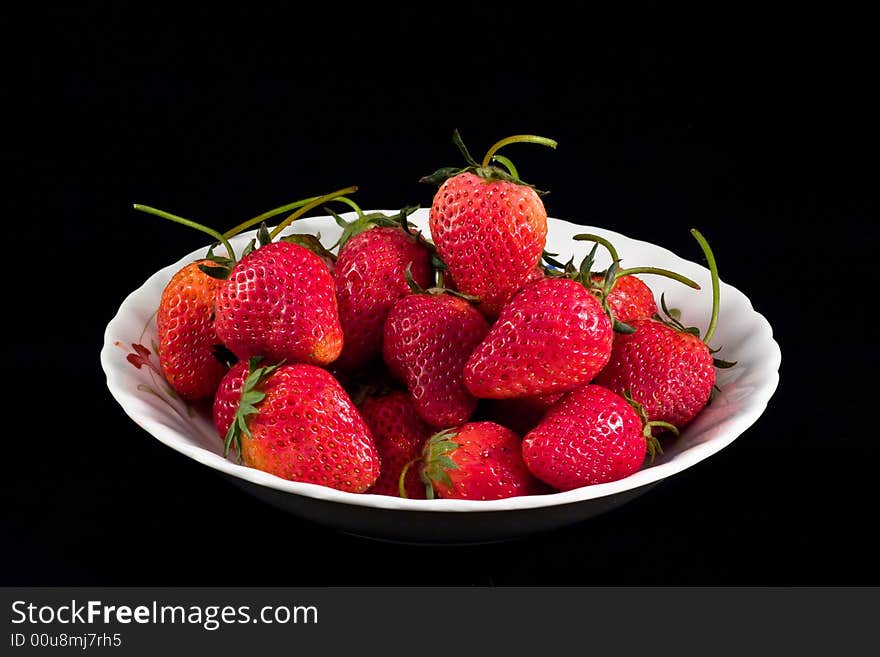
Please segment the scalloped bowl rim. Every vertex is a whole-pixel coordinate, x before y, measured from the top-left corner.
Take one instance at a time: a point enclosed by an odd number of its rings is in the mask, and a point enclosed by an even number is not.
[[[623,479],[562,492],[487,501],[438,499],[418,500],[362,493],[350,493],[315,484],[289,481],[263,471],[237,464],[201,447],[187,443],[184,436],[144,412],[144,403],[135,392],[123,386],[120,349],[114,346],[116,327],[147,291],[162,288],[173,273],[205,252],[206,245],[153,274],[142,285],[127,296],[106,328],[104,343],[100,356],[110,392],[128,416],[162,443],[202,464],[233,477],[276,490],[325,501],[362,507],[400,511],[439,512],[502,512],[573,504],[622,493],[655,483],[680,472],[708,458],[730,444],[761,417],[778,385],[781,353],[768,320],[754,309],[747,296],[731,285],[721,282],[722,295],[727,299],[738,298],[744,304],[759,332],[759,339],[769,350],[761,368],[761,385],[748,397],[749,403],[731,419],[731,423],[721,435],[686,449],[670,460],[644,468]],[[560,219],[548,218],[550,229],[561,224],[575,227],[578,232],[592,232],[608,238],[618,245],[626,243],[645,245],[662,253],[665,258],[703,269],[708,277],[708,270],[658,245],[634,239],[604,228],[573,224]],[[254,235],[253,231],[235,237],[233,243],[237,247]],[[314,216],[300,221],[299,225],[324,221],[331,218]],[[427,216],[424,208],[410,218],[417,222]]]

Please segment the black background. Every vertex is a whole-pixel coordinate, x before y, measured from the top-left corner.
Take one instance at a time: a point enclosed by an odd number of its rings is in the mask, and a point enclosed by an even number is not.
[[[500,4],[447,6],[283,9],[284,5],[182,12],[138,5],[138,9],[91,4],[5,16],[7,85],[5,224],[15,270],[5,286],[3,358],[9,384],[4,407],[0,584],[52,585],[639,584],[876,584],[876,419],[873,373],[877,366],[873,246],[877,218],[876,47],[866,15],[777,9],[775,14],[700,10],[675,13],[658,6],[628,7],[620,16],[537,4],[526,12]],[[781,385],[762,418],[730,447],[618,510],[564,530],[499,545],[446,548],[390,545],[337,534],[264,506],[197,464],[161,445],[128,419],[107,391],[98,360],[104,329],[124,297],[155,271],[205,243],[203,235],[131,211],[138,201],[223,227],[285,202],[357,183],[356,200],[365,208],[431,203],[431,189],[417,183],[419,176],[459,160],[449,138],[458,127],[475,153],[508,134],[527,132],[555,137],[560,148],[512,147],[509,153],[526,179],[553,192],[545,200],[550,216],[614,229],[697,259],[688,228],[698,225],[713,243],[723,279],[744,291],[772,324],[782,349]]]

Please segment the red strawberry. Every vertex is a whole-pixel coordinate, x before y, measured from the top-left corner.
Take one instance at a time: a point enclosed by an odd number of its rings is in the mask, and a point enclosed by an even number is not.
[[[214,296],[221,282],[202,271],[199,266],[214,266],[210,260],[205,259],[188,264],[175,274],[163,290],[157,315],[158,335],[158,355],[163,374],[169,384],[184,400],[193,401],[209,399],[214,393],[227,368],[215,355],[220,341],[213,327]]]
[[[612,324],[598,300],[580,283],[564,278],[547,278],[529,284],[510,300],[484,340],[472,353],[464,369],[464,380],[468,390],[476,397],[498,399],[568,391],[590,381],[606,364],[611,353]]]
[[[334,273],[335,288],[344,340],[343,350],[336,365],[344,370],[356,370],[380,353],[385,320],[394,303],[401,297],[412,293],[404,275],[408,265],[415,283],[425,288],[430,286],[433,276],[429,250],[412,235],[400,228],[382,225],[370,228],[353,236],[341,246]]]
[[[213,422],[221,438],[225,437],[230,427],[235,420],[241,398],[242,387],[248,375],[249,369],[249,361],[237,361],[227,372],[221,380],[216,390],[213,402]]]
[[[646,284],[634,275],[624,275],[617,278],[607,296],[606,303],[613,317],[620,322],[627,323],[637,319],[652,317],[658,311],[655,299],[652,291]],[[601,284],[604,278],[604,274],[592,274],[593,281],[597,284]]]
[[[636,332],[629,334],[617,334],[609,363],[596,379],[597,383],[621,394],[628,391],[636,401],[642,404],[649,418],[668,422],[680,428],[686,425],[708,402],[715,380],[713,358],[706,344],[695,335],[672,328],[655,319],[642,319],[629,322]]]
[[[524,437],[522,444],[523,459],[531,473],[542,481],[559,490],[566,490],[618,480],[630,475],[641,467],[649,450],[657,447],[650,433],[652,425],[644,423],[638,412],[623,398],[598,385],[589,384],[570,393],[550,409],[538,425]]]
[[[438,497],[452,499],[493,500],[544,492],[544,488],[530,473],[522,459],[520,439],[512,430],[492,422],[472,422],[459,427],[443,431],[431,437],[425,445],[420,466],[420,476],[425,485],[428,498]]]
[[[408,395],[400,391],[392,391],[383,395],[367,398],[360,407],[361,415],[371,430],[382,464],[380,477],[368,492],[382,495],[399,496],[399,480],[404,467],[420,455],[423,444],[432,433],[432,429],[418,416]],[[425,490],[418,477],[416,469],[408,470],[405,484],[406,496],[413,499],[424,498]]]
[[[434,197],[429,216],[430,231],[438,252],[458,290],[480,300],[480,310],[490,318],[496,317],[507,300],[524,285],[539,262],[546,242],[547,226],[546,210],[536,190],[521,181],[512,165],[508,167],[509,172],[490,165],[498,148],[509,143],[527,141],[555,147],[557,142],[544,138],[531,136],[516,136],[498,142],[489,151],[480,166],[469,155],[456,131],[454,139],[468,163],[467,167],[460,169],[446,168],[422,179],[423,182],[442,183]],[[499,161],[509,164],[509,159],[499,157]]]
[[[333,278],[320,258],[304,247],[286,242],[274,242],[263,245],[241,258],[221,286],[217,294],[215,329],[227,348],[240,359],[261,356],[273,361],[301,362],[323,365],[333,362],[341,353],[343,337],[338,315]]]
[[[323,260],[302,247],[289,244],[273,244],[259,255],[251,253],[246,266],[236,265],[236,256],[228,238],[253,225],[292,209],[299,208],[279,224],[270,235],[264,223],[259,232],[259,239],[264,248],[291,222],[309,210],[357,189],[350,187],[329,194],[281,206],[242,223],[224,234],[196,222],[147,206],[135,204],[135,209],[194,228],[213,237],[226,248],[226,257],[215,256],[211,247],[205,261],[196,265],[203,275],[223,280],[235,273],[236,280],[210,284],[217,289],[208,312],[206,299],[202,299],[202,316],[209,318],[217,312],[212,330],[228,349],[240,359],[262,354],[280,360],[285,358],[325,364],[337,357],[341,347],[341,337],[330,275]],[[304,244],[320,251],[321,255],[330,255],[315,237],[299,235],[280,239]],[[304,296],[315,294],[316,303],[312,305],[304,301]],[[169,293],[169,308],[176,298],[173,291]],[[324,274],[310,272],[316,263],[321,265],[316,269]],[[171,323],[174,313],[165,316]],[[175,364],[175,371],[183,365]]]
[[[474,348],[483,340],[489,328],[484,316],[465,300],[448,294],[426,294],[405,295],[394,305],[385,322],[382,353],[391,373],[406,385],[419,416],[434,427],[448,427],[466,422],[474,412],[478,401],[465,389],[463,381],[463,367]]]
[[[690,279],[670,270],[653,267],[637,267],[622,269],[620,265],[620,259],[614,246],[605,238],[591,234],[581,234],[573,236],[576,241],[590,241],[596,243],[580,266],[580,271],[576,271],[571,264],[563,265],[545,255],[545,259],[558,269],[563,269],[562,275],[584,283],[602,303],[612,320],[616,331],[627,332],[631,330],[627,324],[631,320],[650,317],[657,313],[657,306],[651,289],[634,274],[651,274],[658,275],[678,281],[694,289],[700,289],[699,285]],[[598,244],[606,247],[612,258],[612,264],[606,271],[599,273],[590,273]]]
[[[554,405],[565,393],[548,393],[550,394],[492,400],[489,410],[489,419],[511,429],[519,435],[524,435],[538,424],[548,409]]]
[[[725,367],[733,364],[715,360],[707,343],[714,331],[718,313],[719,285],[716,265],[710,249],[702,236],[694,229],[694,234],[704,251],[709,262],[713,288],[713,305],[712,316],[705,340],[701,340],[697,329],[684,327],[679,321],[677,312],[666,310],[665,299],[661,299],[661,305],[670,318],[669,324],[653,319],[643,319],[630,322],[634,332],[616,336],[611,356],[607,365],[595,381],[619,394],[629,393],[635,401],[642,405],[649,420],[664,421],[681,428],[691,421],[709,400],[715,381],[715,366]]]
[[[226,452],[234,443],[244,464],[289,480],[323,485],[343,491],[359,493],[366,491],[379,477],[380,460],[369,429],[341,385],[325,370],[311,365],[297,364],[258,367],[256,358],[248,362],[242,361],[232,368],[221,383],[214,401],[214,421],[220,435],[225,437]]]

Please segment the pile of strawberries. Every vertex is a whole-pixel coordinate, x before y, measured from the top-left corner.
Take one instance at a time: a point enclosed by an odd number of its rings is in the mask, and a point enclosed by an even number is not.
[[[511,160],[495,152],[509,143],[528,142],[556,147],[551,139],[521,134],[497,142],[478,164],[455,134],[466,165],[441,169],[422,180],[439,186],[429,212],[431,242],[408,221],[409,207],[392,216],[363,212],[348,197],[354,187],[293,203],[250,220],[224,233],[143,205],[134,207],[205,231],[217,240],[205,257],[180,269],[164,289],[157,315],[159,364],[168,383],[184,401],[212,403],[213,421],[226,448],[244,464],[290,480],[323,485],[350,492],[422,498],[496,499],[566,490],[620,479],[633,473],[708,404],[715,382],[715,367],[732,365],[715,359],[708,345],[718,314],[718,276],[711,250],[702,235],[693,230],[712,271],[714,310],[704,340],[661,300],[661,309],[638,274],[664,275],[697,289],[697,284],[678,273],[646,266],[624,269],[613,245],[593,234],[575,237],[595,244],[582,263],[561,263],[545,250],[548,218],[539,191],[522,181]],[[328,250],[316,235],[281,235],[293,220],[331,202],[344,202],[356,210],[350,222],[328,209],[343,229],[341,239]],[[228,238],[259,223],[257,237],[237,256]],[[599,246],[608,249],[613,263],[606,271],[592,271]],[[270,232],[264,222],[294,210]]]

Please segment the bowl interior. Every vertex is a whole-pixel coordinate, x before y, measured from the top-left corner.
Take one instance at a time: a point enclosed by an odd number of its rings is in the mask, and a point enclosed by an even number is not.
[[[157,368],[155,314],[164,285],[180,267],[204,255],[207,246],[158,271],[127,297],[107,327],[101,357],[109,389],[126,413],[150,434],[177,451],[233,477],[278,491],[354,506],[417,512],[465,512],[528,509],[587,501],[620,494],[651,484],[693,465],[728,445],[760,416],[777,386],[780,352],[768,321],[754,310],[747,297],[736,288],[721,282],[721,309],[713,346],[724,346],[718,357],[738,362],[734,368],[718,371],[717,384],[720,389],[709,406],[673,441],[664,441],[662,454],[638,472],[622,480],[566,492],[486,502],[451,500],[409,500],[383,496],[346,493],[320,486],[287,481],[258,470],[243,466],[222,457],[222,445],[211,422],[209,409],[185,404],[167,386]],[[550,218],[547,249],[564,262],[572,255],[578,263],[592,245],[571,240],[576,233],[591,232],[612,240],[626,266],[648,265],[676,270],[700,283],[701,291],[693,291],[676,282],[654,276],[642,277],[658,297],[664,291],[669,306],[680,309],[684,323],[704,327],[708,322],[711,306],[711,283],[708,269],[660,247],[596,227],[581,226]],[[313,217],[297,221],[286,232],[319,234],[324,245],[333,245],[341,231],[331,217]],[[428,235],[427,209],[420,209],[410,219]],[[251,231],[232,240],[238,251],[255,235]],[[611,264],[608,255],[600,247],[596,263],[601,269]]]

